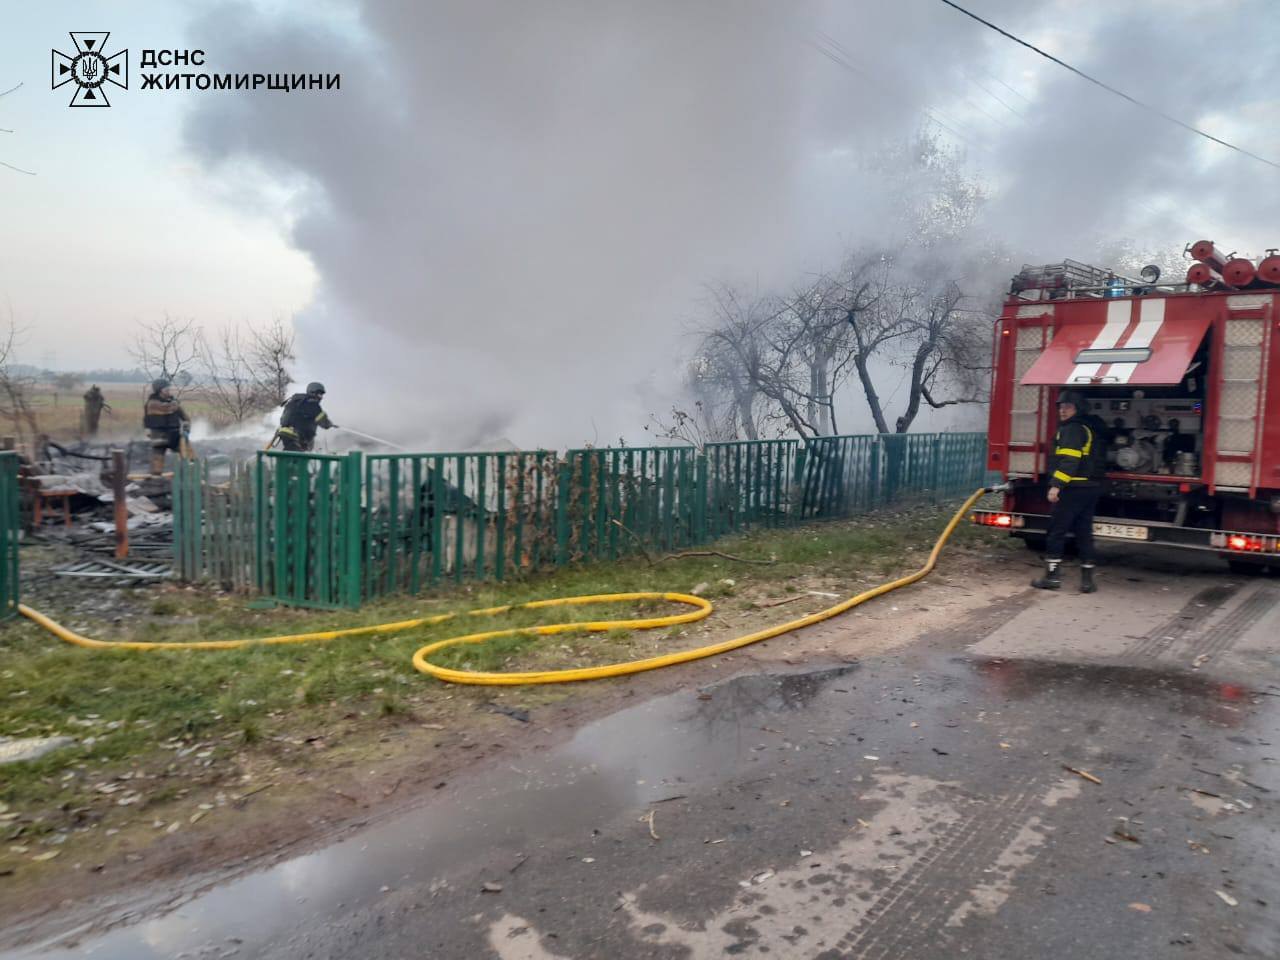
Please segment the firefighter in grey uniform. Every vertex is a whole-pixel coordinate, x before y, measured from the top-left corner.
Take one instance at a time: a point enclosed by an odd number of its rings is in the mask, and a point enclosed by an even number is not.
[[[276,436],[286,452],[307,452],[313,449],[317,428],[329,429],[337,426],[328,417],[320,406],[326,391],[322,383],[312,382],[307,386],[305,394],[295,394],[285,404]]]
[[[1048,498],[1052,505],[1046,539],[1045,574],[1030,583],[1035,588],[1054,590],[1061,588],[1061,566],[1067,534],[1074,534],[1081,566],[1081,593],[1091,593],[1097,590],[1094,575],[1096,557],[1093,532],[1094,516],[1105,478],[1106,439],[1101,421],[1088,413],[1088,401],[1078,391],[1064,390],[1058,396],[1059,425],[1054,442],[1054,456],[1051,462]]]

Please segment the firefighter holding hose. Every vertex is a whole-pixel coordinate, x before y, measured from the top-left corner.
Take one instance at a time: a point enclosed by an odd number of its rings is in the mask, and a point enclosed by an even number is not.
[[[172,392],[170,382],[165,379],[156,379],[151,386],[151,391],[145,403],[143,423],[148,432],[152,451],[150,469],[152,475],[158,476],[163,473],[167,451],[182,452],[184,439],[190,427],[190,419]]]
[[[337,426],[328,417],[321,407],[321,402],[325,394],[325,386],[317,381],[308,384],[305,393],[295,394],[285,403],[276,437],[281,443],[284,450],[291,452],[306,452],[313,449],[317,428],[329,429]]]
[[[1059,394],[1057,404],[1059,424],[1054,443],[1054,456],[1051,462],[1048,499],[1052,505],[1046,539],[1045,574],[1030,583],[1040,589],[1055,590],[1061,588],[1061,565],[1068,533],[1074,534],[1081,566],[1081,593],[1091,593],[1097,590],[1094,575],[1096,557],[1093,532],[1093,522],[1105,475],[1107,439],[1102,421],[1088,413],[1088,403],[1083,394],[1073,390],[1064,390]]]

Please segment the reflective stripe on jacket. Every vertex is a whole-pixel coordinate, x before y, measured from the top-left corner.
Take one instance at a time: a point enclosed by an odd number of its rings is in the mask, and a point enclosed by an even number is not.
[[[295,436],[305,444],[310,444],[314,439],[318,427],[328,428],[330,424],[327,416],[321,407],[319,400],[306,394],[295,394],[287,402],[282,412],[279,431],[281,435]]]
[[[1088,425],[1080,417],[1074,417],[1060,425],[1055,437],[1054,456],[1051,462],[1050,487],[1061,487],[1071,484],[1092,484],[1100,482],[1105,475],[1105,440],[1096,429]]]

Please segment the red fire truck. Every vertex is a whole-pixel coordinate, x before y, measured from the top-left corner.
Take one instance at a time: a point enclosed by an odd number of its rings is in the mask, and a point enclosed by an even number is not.
[[[995,329],[988,467],[1008,480],[1003,510],[978,511],[974,522],[1008,529],[1035,549],[1043,546],[1049,511],[1045,483],[1056,426],[1056,394],[1063,388],[1079,389],[1108,428],[1108,479],[1095,524],[1097,537],[1219,553],[1240,571],[1280,565],[1280,255],[1259,262],[1223,256],[1208,240],[1187,247],[1194,261],[1184,282],[1161,284],[1157,267],[1146,267],[1137,281],[1073,261],[1023,269],[1014,279]]]

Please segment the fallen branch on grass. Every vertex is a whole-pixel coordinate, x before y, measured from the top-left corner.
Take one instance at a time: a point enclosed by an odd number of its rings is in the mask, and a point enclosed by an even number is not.
[[[770,608],[791,603],[805,598],[806,594],[799,594],[791,597],[757,602],[753,605],[758,608]]]
[[[697,557],[719,557],[735,562],[762,565],[775,565],[777,560],[773,558],[766,560],[739,557],[718,551],[710,550],[683,551],[665,555],[655,560],[651,554],[647,551],[640,537],[618,520],[612,518],[610,522],[618,527],[633,539],[637,547],[650,565],[670,560]]]
[[[243,805],[250,797],[263,792],[276,786],[276,782],[270,782],[247,792],[234,799],[233,803],[238,807]]]

